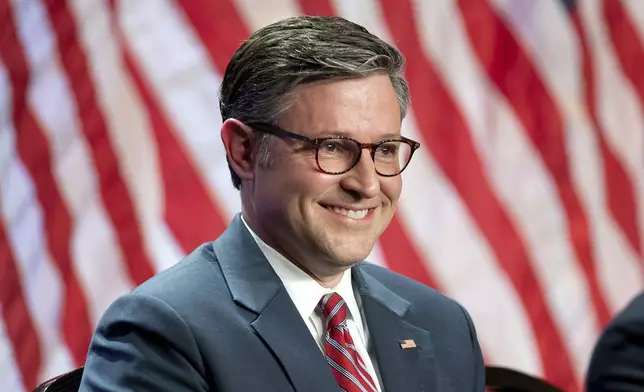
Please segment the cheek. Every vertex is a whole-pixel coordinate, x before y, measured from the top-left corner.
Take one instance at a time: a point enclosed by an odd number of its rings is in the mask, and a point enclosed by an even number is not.
[[[311,182],[310,178],[312,173],[308,163],[290,156],[280,158],[269,170],[269,173],[263,181],[267,183],[266,185],[285,198],[290,198],[306,191],[309,186],[308,182]]]
[[[293,176],[293,182],[296,183],[300,194],[306,198],[313,198],[317,199],[331,189],[338,187],[340,176],[334,176],[322,173],[316,169],[314,170],[310,170],[302,171]]]
[[[381,190],[385,197],[390,201],[392,205],[396,204],[400,197],[401,192],[402,188],[402,181],[400,175],[395,177],[387,178],[383,178],[381,181]]]

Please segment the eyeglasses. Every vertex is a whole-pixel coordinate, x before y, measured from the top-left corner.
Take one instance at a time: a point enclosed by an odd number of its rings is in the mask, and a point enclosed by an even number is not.
[[[369,149],[377,174],[387,177],[392,177],[400,174],[408,165],[415,151],[420,147],[420,143],[404,137],[384,140],[376,143],[361,143],[348,137],[337,136],[321,138],[313,138],[288,131],[266,123],[245,123],[256,131],[271,134],[275,136],[288,138],[304,142],[314,146],[317,165],[322,172],[334,175],[344,174],[353,168],[360,159],[363,149]]]

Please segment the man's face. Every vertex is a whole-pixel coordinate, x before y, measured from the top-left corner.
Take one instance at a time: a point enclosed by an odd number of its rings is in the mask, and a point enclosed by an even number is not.
[[[314,149],[306,143],[272,136],[271,151],[274,157],[271,167],[256,167],[252,196],[255,213],[259,223],[271,239],[271,245],[314,270],[343,269],[365,258],[371,251],[376,240],[390,222],[400,195],[402,185],[400,176],[386,177],[377,175],[369,150],[363,150],[359,162],[349,172],[339,175],[332,175],[321,172],[316,165]],[[371,77],[319,82],[300,86],[295,90],[294,103],[278,124],[281,128],[314,138],[333,136],[347,136],[361,142],[373,143],[400,135],[401,116],[397,96],[387,75],[375,75]]]

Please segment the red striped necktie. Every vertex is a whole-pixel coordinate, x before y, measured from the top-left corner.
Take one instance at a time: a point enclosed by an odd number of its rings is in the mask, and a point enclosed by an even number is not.
[[[325,354],[334,376],[342,391],[351,392],[377,392],[374,381],[369,374],[365,365],[355,347],[347,326],[347,307],[345,302],[339,294],[331,293],[322,297],[319,304],[326,322],[325,347]]]

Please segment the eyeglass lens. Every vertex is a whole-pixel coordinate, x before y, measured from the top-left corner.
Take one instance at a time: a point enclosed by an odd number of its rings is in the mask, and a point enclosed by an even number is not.
[[[320,167],[323,171],[330,173],[340,173],[349,170],[357,160],[361,152],[360,146],[356,142],[346,139],[330,139],[325,141],[319,146],[317,159]],[[411,156],[412,150],[411,146],[407,143],[403,141],[389,141],[377,146],[373,157],[377,173],[384,175],[395,175],[401,172],[406,166]]]

